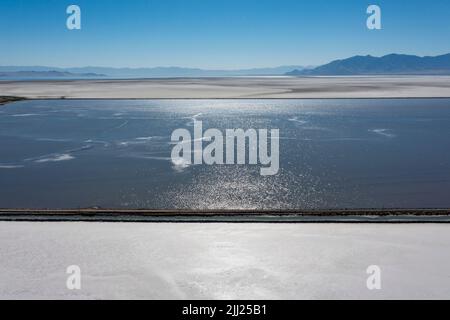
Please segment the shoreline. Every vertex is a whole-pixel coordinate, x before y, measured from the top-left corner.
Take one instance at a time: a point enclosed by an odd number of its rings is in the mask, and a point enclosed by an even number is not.
[[[60,101],[64,100],[71,101],[159,101],[196,101],[194,100],[205,101],[209,100],[236,101],[269,100],[278,100],[282,101],[295,100],[431,100],[429,99],[438,100],[446,100],[450,99],[450,95],[448,96],[436,97],[432,96],[414,97],[372,97],[362,98],[358,97],[340,98],[327,97],[305,98],[238,98],[165,98],[106,98],[108,97],[100,98],[68,98],[64,97],[40,98],[31,98],[15,97],[15,100],[5,101],[2,105],[15,102],[24,101]]]
[[[277,78],[263,77],[241,78],[186,78],[152,79],[98,80],[52,80],[30,81],[0,81],[0,91],[4,97],[19,97],[23,99],[38,99],[42,100],[53,99],[143,99],[389,99],[418,98],[450,98],[450,76],[416,76],[412,77],[388,76],[372,76],[363,78],[357,77],[289,77]]]
[[[450,209],[390,209],[330,210],[201,210],[180,210],[108,209],[64,209],[60,210],[40,209],[0,209],[0,221],[9,221],[24,222],[28,221],[45,222],[140,222],[163,223],[292,223],[401,223],[450,223]]]

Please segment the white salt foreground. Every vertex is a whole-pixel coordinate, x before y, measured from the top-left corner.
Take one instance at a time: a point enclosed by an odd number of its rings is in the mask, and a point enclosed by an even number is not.
[[[30,223],[0,222],[0,298],[30,298],[95,299],[100,298],[183,299],[331,299],[429,298],[450,299],[450,225],[425,224],[420,225],[320,224],[150,224],[100,223]],[[382,290],[371,291],[366,288],[366,268],[371,265],[378,265],[381,269]],[[77,264],[81,269],[81,291],[71,291],[66,288],[66,267]]]

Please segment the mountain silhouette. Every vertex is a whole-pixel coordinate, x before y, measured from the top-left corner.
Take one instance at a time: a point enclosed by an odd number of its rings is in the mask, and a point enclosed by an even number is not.
[[[450,75],[450,54],[447,54],[433,57],[429,56],[421,57],[413,55],[395,54],[391,54],[380,57],[375,57],[370,55],[364,56],[354,56],[347,59],[333,61],[327,64],[308,70],[296,70],[286,73],[286,75],[298,76],[317,75],[315,76],[326,75]]]

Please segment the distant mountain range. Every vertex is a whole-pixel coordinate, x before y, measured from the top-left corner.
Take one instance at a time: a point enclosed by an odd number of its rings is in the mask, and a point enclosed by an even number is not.
[[[297,69],[287,73],[285,75],[298,76],[325,76],[329,75],[333,76],[344,75],[450,75],[450,54],[448,54],[432,57],[428,56],[422,57],[412,55],[394,54],[390,54],[382,57],[374,57],[369,55],[365,56],[356,56],[342,60],[336,60],[330,63],[311,69]]]
[[[76,78],[102,77],[106,76],[102,74],[90,73],[76,73],[57,71],[51,70],[53,71],[4,71],[0,71],[0,79],[5,78],[65,78]]]
[[[65,68],[38,66],[0,66],[0,77],[6,77],[43,78],[48,77],[52,78],[61,77],[98,77],[121,78],[160,78],[183,77],[215,77],[238,76],[273,76],[282,75],[292,70],[304,70],[303,66],[283,66],[271,68],[237,69],[239,70],[208,70],[193,68],[171,67],[139,68],[120,68],[98,67]]]
[[[85,67],[71,68],[65,68],[38,66],[0,66],[0,79],[29,78],[134,78],[168,78],[191,77],[222,77],[245,76],[337,76],[360,75],[450,75],[450,54],[441,55],[433,57],[429,56],[421,57],[413,55],[395,54],[391,54],[380,57],[368,56],[356,56],[341,60],[336,60],[324,65],[316,67],[292,66],[283,66],[271,68],[262,68],[227,70],[208,70],[196,68],[170,67],[138,68]]]

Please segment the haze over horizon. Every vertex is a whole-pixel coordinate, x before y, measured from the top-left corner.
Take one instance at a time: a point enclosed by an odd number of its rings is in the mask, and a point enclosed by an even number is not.
[[[450,53],[442,55],[436,56],[423,56],[391,54],[380,57],[370,55],[360,56],[355,56],[340,60],[334,60],[326,64],[318,66],[286,66],[246,69],[218,70],[178,67],[132,68],[128,68],[94,67],[96,66],[84,67],[66,68],[43,66],[0,66],[0,79],[7,79],[16,80],[31,78],[100,78],[159,78],[182,77],[218,77],[241,76],[279,76],[283,75],[294,76],[307,76],[368,75],[450,75]]]
[[[383,0],[377,1],[382,10],[382,30],[367,30],[366,25],[368,2],[361,0],[351,0],[343,2],[320,0],[313,2],[289,0],[280,1],[270,0],[189,1],[173,0],[137,0],[132,2],[120,0],[107,3],[99,0],[57,1],[3,0],[0,4],[0,35],[7,50],[0,51],[0,64],[4,66],[52,66],[65,68],[83,67],[87,66],[145,68],[168,66],[214,70],[227,70],[261,68],[281,66],[316,66],[357,55],[368,55],[381,56],[392,53],[434,56],[450,52],[448,37],[450,26],[448,15],[450,4],[447,0],[435,0],[432,6],[426,0],[411,0],[406,3]],[[68,30],[65,23],[67,18],[66,9],[71,3],[81,6],[82,30]]]
[[[307,69],[311,69],[337,61],[344,60],[356,57],[365,57],[380,58],[391,55],[417,56],[421,58],[430,57],[442,56],[450,54],[450,52],[443,52],[434,56],[424,55],[419,55],[412,53],[397,53],[392,52],[385,55],[378,56],[371,54],[362,54],[353,56],[343,57],[332,59],[322,64],[317,65],[309,64],[300,64],[284,65],[280,64],[260,66],[237,68],[204,68],[192,66],[178,65],[164,65],[133,67],[125,65],[120,66],[98,65],[65,66],[53,65],[44,65],[40,64],[32,65],[8,65],[0,64],[0,69],[13,68],[45,68],[58,70],[59,69],[67,70],[74,69],[96,68],[115,69],[129,69],[133,70],[142,69],[171,69],[169,68],[178,69],[187,69],[209,71],[241,71],[248,70],[271,69],[275,69],[291,67],[295,68],[299,67]],[[27,69],[25,70],[29,71],[31,70]]]

